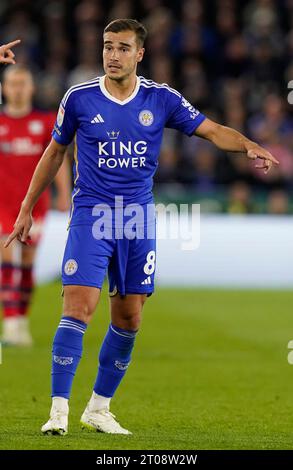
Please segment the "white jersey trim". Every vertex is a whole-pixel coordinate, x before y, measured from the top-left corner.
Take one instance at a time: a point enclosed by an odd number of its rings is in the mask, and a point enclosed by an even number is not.
[[[72,92],[73,93],[75,91],[80,91],[78,90],[94,87],[99,86],[100,80],[100,78],[96,78],[89,81],[78,84],[69,88],[69,89],[65,94],[62,100],[62,105],[65,106],[68,99]]]
[[[139,90],[140,86],[140,77],[136,77],[136,84],[135,88],[133,92],[129,97],[124,100],[119,100],[109,93],[105,86],[105,79],[106,75],[105,75],[100,78],[100,88],[102,93],[110,100],[120,105],[124,105],[128,103],[133,100],[136,96]]]
[[[140,77],[141,83],[141,85],[145,87],[146,88],[152,88],[150,87],[158,88],[158,89],[162,88],[166,89],[181,98],[182,96],[178,91],[172,88],[166,83],[164,83],[160,84],[151,80],[145,79],[144,77]]]

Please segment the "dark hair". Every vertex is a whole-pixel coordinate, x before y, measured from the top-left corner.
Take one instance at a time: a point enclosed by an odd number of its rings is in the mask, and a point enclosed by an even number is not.
[[[147,36],[147,31],[144,25],[141,23],[134,19],[117,19],[112,21],[105,27],[104,32],[104,33],[108,32],[112,32],[117,33],[123,31],[131,31],[135,32],[138,44],[142,47]]]

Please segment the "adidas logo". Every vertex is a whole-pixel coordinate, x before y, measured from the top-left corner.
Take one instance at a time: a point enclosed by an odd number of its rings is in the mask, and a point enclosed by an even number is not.
[[[97,114],[91,121],[91,123],[104,123],[104,120],[100,114]]]
[[[149,275],[145,280],[141,282],[142,285],[151,284],[151,279]]]

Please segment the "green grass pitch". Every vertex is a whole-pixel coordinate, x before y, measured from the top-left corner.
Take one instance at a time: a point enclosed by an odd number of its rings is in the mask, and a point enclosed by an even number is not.
[[[237,291],[174,289],[157,288],[156,294],[148,300],[144,309],[142,326],[138,336],[131,365],[125,378],[112,401],[112,410],[122,425],[133,431],[133,436],[113,436],[82,431],[79,426],[79,419],[90,395],[96,374],[98,351],[109,321],[109,311],[107,303],[107,287],[103,289],[101,302],[85,337],[83,357],[75,378],[70,406],[70,422],[69,433],[66,437],[40,435],[40,426],[47,420],[50,404],[50,355],[52,339],[61,310],[60,284],[56,282],[38,288],[33,303],[31,319],[35,345],[32,349],[3,349],[3,362],[0,368],[0,449],[208,449],[293,449],[293,367],[287,362],[287,344],[293,337],[293,291]]]

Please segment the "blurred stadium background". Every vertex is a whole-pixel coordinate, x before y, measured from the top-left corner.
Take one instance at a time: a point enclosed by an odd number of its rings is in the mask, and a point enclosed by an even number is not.
[[[119,393],[120,417],[129,419],[137,434],[132,442],[80,437],[76,424],[67,444],[45,441],[35,437],[36,430],[46,416],[49,400],[46,394],[49,389],[49,346],[60,312],[59,283],[43,286],[37,291],[32,313],[32,324],[38,354],[33,356],[28,352],[20,357],[16,351],[6,351],[1,375],[10,385],[2,394],[6,437],[1,448],[46,448],[56,446],[64,448],[175,448],[292,448],[292,400],[288,376],[287,345],[292,335],[292,310],[293,254],[292,250],[293,206],[293,109],[288,102],[288,82],[293,79],[293,0],[287,0],[178,0],[56,1],[0,0],[0,44],[20,37],[23,41],[16,51],[18,63],[28,64],[33,70],[37,86],[35,102],[39,108],[56,110],[67,87],[103,74],[101,59],[103,27],[111,20],[120,17],[134,17],[145,23],[149,31],[145,59],[138,73],[178,89],[190,102],[211,118],[236,129],[265,146],[281,161],[266,177],[254,170],[253,164],[241,156],[222,152],[201,139],[189,139],[174,131],[166,130],[160,157],[160,164],[155,180],[155,201],[167,203],[201,203],[201,247],[194,252],[181,252],[174,241],[160,241],[158,253],[158,284],[164,286],[206,286],[208,291],[159,288],[146,307],[146,319],[133,367]],[[58,274],[66,233],[64,216],[51,212],[37,264],[38,280],[49,280]],[[81,410],[89,390],[85,378],[93,380],[96,364],[96,336],[91,328],[87,341],[87,363],[83,361],[72,401]],[[218,286],[287,288],[287,291],[217,291],[210,289]],[[96,328],[100,340],[107,323],[105,319]],[[10,364],[18,364],[21,370],[19,378],[11,372]],[[20,410],[17,405],[23,398],[23,393],[31,401]],[[31,359],[39,368],[38,381],[33,377]],[[154,399],[159,390],[163,390],[164,398],[160,404]],[[11,389],[14,389],[15,403],[11,409]],[[155,379],[150,382],[146,376],[148,369]],[[127,392],[131,393],[133,406],[127,402]],[[143,417],[142,424],[137,422],[136,411]],[[23,378],[23,390],[19,390],[19,379]],[[19,414],[28,420],[17,421]]]
[[[103,27],[111,20],[118,17],[134,17],[144,21],[149,31],[145,59],[138,73],[159,82],[165,82],[180,90],[189,101],[210,117],[237,129],[265,146],[280,159],[281,165],[266,177],[256,171],[247,160],[220,152],[213,146],[199,139],[190,139],[172,131],[166,132],[161,154],[155,190],[158,199],[166,201],[200,201],[204,212],[288,214],[292,212],[293,170],[292,107],[287,103],[288,83],[293,76],[293,0],[210,0],[206,1],[192,0],[173,1],[151,0],[138,1],[124,0],[44,1],[16,0],[2,0],[0,7],[1,26],[0,41],[6,42],[20,36],[23,42],[17,49],[17,61],[32,66],[37,84],[36,105],[42,108],[56,110],[67,87],[103,74],[101,59]]]
[[[133,1],[129,0],[107,1],[92,0],[76,1],[39,1],[19,0],[9,1],[2,0],[0,8],[1,25],[0,39],[3,43],[19,36],[23,41],[17,49],[17,60],[30,66],[34,73],[37,86],[35,101],[37,107],[56,111],[64,93],[70,86],[102,74],[102,31],[106,23],[117,17],[136,17],[145,23],[149,31],[145,59],[139,69],[139,73],[158,82],[166,82],[181,91],[188,100],[211,118],[234,128],[268,148],[280,161],[280,166],[266,175],[255,170],[253,163],[239,155],[219,151],[215,146],[201,139],[186,137],[173,130],[166,130],[154,186],[156,201],[166,203],[201,203],[201,214],[220,214],[247,215],[244,220],[234,219],[234,231],[227,227],[226,235],[219,238],[219,220],[226,224],[226,218],[210,219],[208,230],[214,237],[205,236],[204,223],[206,219],[202,218],[201,249],[184,259],[175,245],[160,244],[157,281],[163,284],[217,285],[284,286],[293,285],[292,250],[288,252],[288,238],[292,232],[293,192],[293,123],[292,106],[288,102],[288,84],[293,75],[293,0],[274,1],[270,0],[243,1],[239,0],[206,1],[192,0],[165,2],[161,0]],[[51,217],[52,222],[45,232],[55,234],[56,242],[53,246],[50,237],[45,237],[37,265],[37,278],[46,280],[59,272],[59,259],[50,249],[59,247],[60,257],[64,244],[64,222]],[[211,259],[218,260],[218,273],[209,269],[209,275],[204,275],[207,255],[212,248]],[[170,278],[169,252],[174,253],[173,265],[186,267]],[[234,268],[226,278],[222,277],[220,266],[227,265],[232,258]],[[271,215],[284,217],[263,218],[254,225],[255,215]],[[241,238],[241,252],[231,249],[237,238]],[[270,261],[262,262],[268,252],[272,253]],[[47,265],[48,254],[57,262]],[[252,272],[250,268],[253,261],[258,268]],[[193,272],[196,263],[198,276]],[[246,261],[247,267],[239,268]]]

